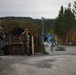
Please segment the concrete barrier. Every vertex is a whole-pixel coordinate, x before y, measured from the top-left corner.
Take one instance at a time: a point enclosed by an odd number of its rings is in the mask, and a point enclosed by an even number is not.
[[[55,51],[66,51],[66,49],[65,45],[57,45],[55,49]]]

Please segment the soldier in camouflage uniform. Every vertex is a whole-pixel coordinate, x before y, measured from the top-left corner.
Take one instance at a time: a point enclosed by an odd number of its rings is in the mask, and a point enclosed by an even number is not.
[[[29,57],[30,53],[30,49],[29,45],[30,41],[30,37],[28,29],[25,29],[25,31],[21,33],[20,37],[22,48],[22,53],[24,56],[25,52],[26,52]]]

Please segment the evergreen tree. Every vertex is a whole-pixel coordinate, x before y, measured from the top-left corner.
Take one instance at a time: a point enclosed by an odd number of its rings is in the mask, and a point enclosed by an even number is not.
[[[75,18],[74,14],[71,10],[71,4],[69,4],[67,9],[65,9],[64,16],[64,23],[66,24],[64,24],[66,28],[66,32],[68,33],[69,39],[70,44],[72,41],[72,36],[75,25]]]
[[[64,9],[62,5],[59,13],[59,14],[54,23],[53,29],[55,34],[60,38],[62,38],[64,44],[65,40],[64,38],[66,38],[67,33],[66,32],[64,22]]]
[[[69,2],[68,7],[69,8],[65,8],[65,11],[62,5],[59,13],[59,14],[54,23],[53,29],[55,33],[58,37],[62,38],[63,42],[64,45],[66,42],[66,38],[67,34],[70,38],[69,39],[71,43],[72,40],[72,34],[75,27],[75,18],[74,14],[71,10],[71,4]]]
[[[73,10],[75,16],[76,18],[76,1],[74,1]]]

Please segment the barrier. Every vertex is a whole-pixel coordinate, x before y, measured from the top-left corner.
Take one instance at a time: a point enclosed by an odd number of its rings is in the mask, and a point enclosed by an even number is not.
[[[65,45],[57,45],[55,49],[55,51],[66,51],[66,49]]]

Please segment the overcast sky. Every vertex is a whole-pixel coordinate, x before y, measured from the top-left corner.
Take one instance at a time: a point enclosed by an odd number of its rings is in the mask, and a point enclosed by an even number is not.
[[[14,16],[18,17],[17,16],[21,17],[25,17],[40,18],[42,17],[47,18],[56,18],[60,9],[61,5],[64,5],[62,6],[67,7],[70,2],[73,6],[75,0],[0,0],[0,17],[10,16]]]

